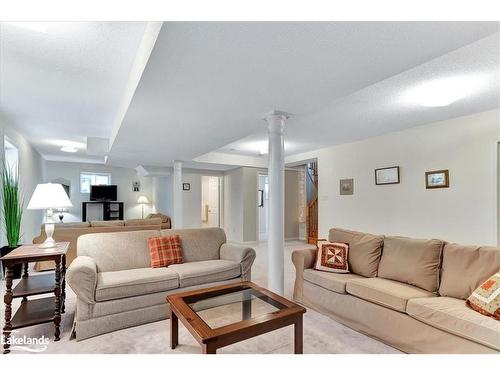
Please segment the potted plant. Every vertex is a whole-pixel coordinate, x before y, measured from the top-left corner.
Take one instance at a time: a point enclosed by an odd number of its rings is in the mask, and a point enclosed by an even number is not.
[[[21,235],[20,233],[23,208],[23,199],[20,191],[18,177],[13,168],[5,164],[3,164],[1,195],[2,201],[3,227],[8,244],[0,249],[1,255],[5,256],[20,245],[19,243]],[[14,267],[14,278],[21,278],[22,265],[20,264]]]

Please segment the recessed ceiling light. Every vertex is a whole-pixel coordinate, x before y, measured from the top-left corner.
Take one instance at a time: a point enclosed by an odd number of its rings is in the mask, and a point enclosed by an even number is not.
[[[451,77],[431,80],[420,84],[408,90],[403,96],[404,103],[415,104],[430,107],[444,107],[475,93],[483,86],[485,80],[478,76],[469,75],[465,76]]]
[[[78,149],[74,147],[70,146],[65,146],[61,148],[61,151],[69,153],[74,153],[78,151]]]

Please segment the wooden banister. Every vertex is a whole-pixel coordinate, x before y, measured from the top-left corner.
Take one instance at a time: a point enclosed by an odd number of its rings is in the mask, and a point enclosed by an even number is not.
[[[308,204],[307,208],[306,219],[307,242],[311,244],[316,244],[318,237],[318,199],[316,198]]]

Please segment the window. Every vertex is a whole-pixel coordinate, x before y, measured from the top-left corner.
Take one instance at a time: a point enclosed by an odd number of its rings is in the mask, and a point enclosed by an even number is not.
[[[90,185],[109,185],[111,181],[111,174],[107,173],[102,173],[80,172],[80,193],[90,193]]]
[[[4,143],[5,167],[9,169],[13,178],[17,180],[18,176],[19,164],[19,155],[18,148],[6,137],[4,137]]]

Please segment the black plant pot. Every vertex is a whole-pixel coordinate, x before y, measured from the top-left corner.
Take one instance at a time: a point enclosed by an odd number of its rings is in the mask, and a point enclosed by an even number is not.
[[[21,278],[23,265],[21,264],[16,264],[13,268],[13,279],[17,279]],[[5,246],[1,248],[0,247],[0,252],[2,257],[8,254],[16,248],[20,246],[21,245],[14,247]],[[5,266],[3,263],[2,265],[4,273],[5,275]]]

